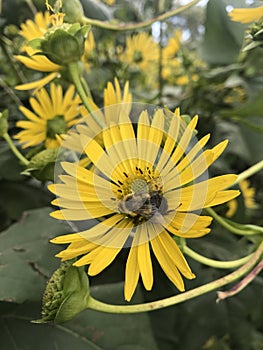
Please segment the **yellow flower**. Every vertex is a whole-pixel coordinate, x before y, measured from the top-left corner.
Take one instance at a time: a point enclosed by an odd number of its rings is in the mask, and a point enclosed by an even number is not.
[[[51,242],[61,244],[71,244],[56,256],[64,260],[81,256],[73,265],[78,266],[89,264],[88,274],[93,276],[98,274],[111,264],[123,247],[130,247],[129,254],[126,265],[124,293],[125,299],[129,301],[134,293],[140,276],[147,291],[152,289],[154,277],[151,259],[151,252],[154,254],[164,272],[180,291],[185,290],[182,275],[190,280],[195,277],[173,237],[196,238],[207,234],[210,230],[208,226],[213,218],[206,216],[198,216],[195,211],[223,203],[237,196],[240,191],[222,190],[234,182],[238,176],[232,174],[196,181],[218,157],[227,145],[226,140],[210,150],[201,151],[210,137],[207,135],[193,145],[193,135],[197,122],[197,116],[184,128],[178,111],[173,117],[167,132],[165,130],[165,111],[158,109],[150,119],[146,110],[139,115],[137,126],[133,125],[128,114],[122,113],[117,123],[112,123],[103,129],[103,147],[94,139],[81,132],[79,136],[84,151],[94,166],[89,170],[76,163],[62,162],[61,166],[67,174],[59,176],[62,183],[50,185],[49,189],[58,196],[52,203],[62,208],[50,214],[55,218],[62,220],[85,220],[98,219],[97,224],[87,230],[54,238]]]
[[[51,19],[49,14],[48,12],[42,13],[43,12],[39,12],[35,14],[34,21],[33,21],[29,19],[25,23],[21,24],[21,29],[19,33],[22,37],[28,41],[38,38],[41,38],[45,34],[51,23]]]
[[[96,115],[103,124],[109,125],[110,122],[117,122],[121,113],[129,114],[131,107],[132,100],[132,96],[129,90],[129,82],[126,82],[122,91],[118,80],[115,76],[114,81],[114,85],[110,82],[107,83],[107,86],[104,90],[104,108],[103,112],[91,99],[88,99],[89,102]],[[83,105],[80,109],[81,114],[84,119],[86,125],[81,125],[77,126],[77,131],[81,130],[91,137],[96,137],[97,141],[100,142],[102,141],[101,131],[102,131],[101,127],[93,120],[89,113]],[[65,136],[65,140],[63,144],[64,147],[68,148],[80,153],[83,151],[79,137],[78,132],[72,131]],[[110,106],[112,108],[106,108]]]
[[[130,66],[130,68],[135,68],[144,71],[149,69],[149,64],[154,64],[158,62],[159,56],[159,48],[157,43],[153,41],[152,37],[143,31],[142,33],[127,37],[126,42],[126,48],[124,52],[120,56],[120,60],[124,63]]]
[[[236,8],[232,10],[229,14],[229,15],[233,21],[244,23],[248,23],[259,20],[263,15],[263,6],[259,6],[261,7],[251,8]]]
[[[243,180],[239,182],[239,186],[243,197],[245,207],[249,209],[253,209],[257,208],[257,205],[254,199],[255,193],[255,188],[251,187],[250,186],[250,182],[247,180]],[[227,203],[228,209],[225,215],[230,218],[231,217],[236,213],[238,206],[238,201],[233,199]]]
[[[17,126],[24,129],[14,136],[21,143],[23,148],[34,146],[44,143],[46,148],[54,148],[60,146],[60,139],[56,136],[66,132],[74,124],[79,121],[78,117],[79,113],[79,106],[80,100],[79,96],[74,96],[75,90],[73,85],[68,88],[64,95],[61,86],[56,86],[53,82],[50,87],[50,95],[44,87],[36,93],[35,97],[31,97],[29,101],[33,111],[21,106],[20,110],[25,116],[29,120],[17,122]]]
[[[172,37],[169,39],[167,45],[163,48],[162,52],[164,65],[166,63],[176,55],[180,47],[181,33],[182,35],[181,31],[175,30]]]
[[[244,198],[244,201],[246,208],[253,209],[257,207],[256,203],[254,199],[255,193],[255,188],[251,187],[250,186],[250,182],[247,180],[243,180],[239,182],[239,186],[241,190],[242,194]]]
[[[86,71],[87,72],[89,73],[90,71],[90,61],[92,61],[94,57],[96,44],[94,38],[93,34],[90,30],[85,41],[84,52],[84,53],[81,60]]]

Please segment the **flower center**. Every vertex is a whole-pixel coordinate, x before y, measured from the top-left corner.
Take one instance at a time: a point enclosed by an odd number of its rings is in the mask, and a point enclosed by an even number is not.
[[[118,181],[121,186],[118,192],[122,194],[118,203],[118,208],[119,212],[125,215],[133,220],[134,224],[139,224],[153,218],[158,218],[159,223],[161,218],[168,210],[167,200],[163,196],[163,190],[160,177],[155,177],[151,174],[151,170],[147,166],[146,171],[142,171],[140,168],[136,167],[137,177],[135,172],[132,177],[125,173],[124,174],[126,180],[122,181]]]
[[[47,137],[50,138],[55,139],[57,134],[62,134],[66,132],[68,128],[67,125],[66,121],[64,120],[64,116],[62,115],[57,115],[52,119],[47,121]]]
[[[135,50],[133,54],[133,60],[135,63],[139,63],[143,61],[143,56],[141,51],[137,50]]]

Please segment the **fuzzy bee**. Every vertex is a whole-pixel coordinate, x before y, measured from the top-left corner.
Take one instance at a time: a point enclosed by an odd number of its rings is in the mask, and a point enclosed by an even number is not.
[[[142,191],[137,191],[133,193],[126,195],[123,199],[119,201],[118,206],[119,212],[126,215],[131,218],[133,218],[134,222],[137,223],[151,219],[155,222],[163,223],[163,217],[168,211],[168,206],[167,201],[162,195],[160,191],[156,189],[153,189],[148,192]]]

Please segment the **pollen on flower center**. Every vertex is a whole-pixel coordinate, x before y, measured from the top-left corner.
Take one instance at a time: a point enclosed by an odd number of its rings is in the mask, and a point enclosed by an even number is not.
[[[58,115],[53,118],[54,119],[48,120],[47,121],[47,137],[55,139],[57,134],[62,134],[66,132],[68,128],[65,120],[63,115]]]

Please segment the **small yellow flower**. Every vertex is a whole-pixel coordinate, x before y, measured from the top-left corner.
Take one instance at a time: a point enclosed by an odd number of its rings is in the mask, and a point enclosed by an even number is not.
[[[95,52],[96,45],[92,31],[89,31],[88,35],[85,41],[84,48],[84,53],[81,60],[86,71],[88,74],[90,71],[90,61],[94,60]]]
[[[63,96],[62,87],[52,83],[50,87],[50,95],[44,87],[36,93],[29,101],[33,111],[21,106],[20,110],[25,116],[29,120],[17,122],[17,126],[24,129],[14,136],[21,143],[23,148],[34,146],[44,143],[46,148],[54,148],[59,146],[60,142],[56,135],[65,134],[70,127],[79,121],[79,108],[80,100],[79,96],[74,96],[75,90],[73,85],[69,87]]]
[[[246,208],[253,209],[254,209],[257,207],[256,203],[254,199],[255,193],[255,188],[251,187],[250,186],[250,182],[247,180],[243,180],[239,182],[239,186],[241,190],[242,194],[244,198],[244,201]]]
[[[35,54],[39,51],[28,45],[28,41],[39,38],[43,37],[49,28],[51,24],[51,17],[47,11],[44,15],[40,12],[35,15],[34,21],[28,19],[25,23],[21,24],[21,29],[19,33],[26,40],[26,44],[20,49],[26,53],[26,55],[15,55],[14,57],[28,68],[34,70],[41,72],[49,72],[50,74],[43,78],[37,81],[24,84],[16,86],[16,90],[22,90],[39,89],[41,88],[56,78],[60,76],[59,71],[62,67],[51,62],[48,58],[43,55]]]
[[[163,48],[162,52],[163,64],[168,63],[169,60],[175,57],[180,47],[180,43],[182,34],[181,31],[175,30],[172,37],[168,40],[167,45]]]
[[[231,20],[238,22],[244,23],[244,24],[259,20],[263,15],[263,6],[259,6],[261,7],[251,8],[236,8],[232,10],[229,14]]]
[[[21,29],[18,33],[27,41],[29,41],[34,39],[43,37],[49,27],[51,23],[51,19],[50,16],[48,12],[42,13],[43,12],[39,12],[35,14],[34,20],[27,20],[25,23],[21,24]]]
[[[126,38],[126,48],[124,52],[120,56],[120,60],[131,68],[134,69],[138,69],[144,71],[149,70],[149,64],[157,64],[159,57],[159,48],[157,43],[153,41],[152,37],[146,33],[142,32]]]
[[[241,191],[244,202],[245,207],[249,209],[253,209],[257,208],[257,205],[254,199],[255,193],[255,188],[251,187],[250,186],[250,182],[247,180],[243,180],[239,182],[239,186]],[[228,209],[225,215],[230,218],[231,217],[236,213],[238,206],[238,204],[237,200],[233,199],[227,203]]]
[[[70,245],[56,256],[64,260],[80,257],[73,265],[78,266],[89,265],[88,274],[92,276],[97,275],[112,263],[123,247],[130,247],[129,254],[126,265],[124,294],[127,301],[133,297],[140,275],[146,290],[152,290],[154,275],[150,254],[154,254],[164,272],[180,291],[185,290],[182,275],[190,280],[195,277],[181,251],[173,237],[196,238],[208,234],[212,218],[208,216],[198,216],[196,211],[223,203],[237,196],[240,191],[224,190],[236,180],[237,176],[232,174],[224,175],[209,179],[196,181],[221,154],[227,145],[225,140],[210,150],[201,151],[210,137],[207,135],[190,147],[198,117],[194,117],[188,125],[182,127],[182,120],[177,110],[166,133],[165,128],[165,111],[158,109],[150,118],[145,110],[139,116],[137,126],[133,125],[128,114],[121,113],[117,122],[103,128],[103,147],[94,139],[80,129],[79,136],[83,149],[93,165],[89,170],[76,163],[62,162],[61,165],[67,174],[59,176],[62,183],[49,186],[50,191],[58,196],[52,203],[62,208],[52,213],[53,217],[60,220],[84,220],[99,219],[98,223],[84,231],[54,238],[51,242]]]

